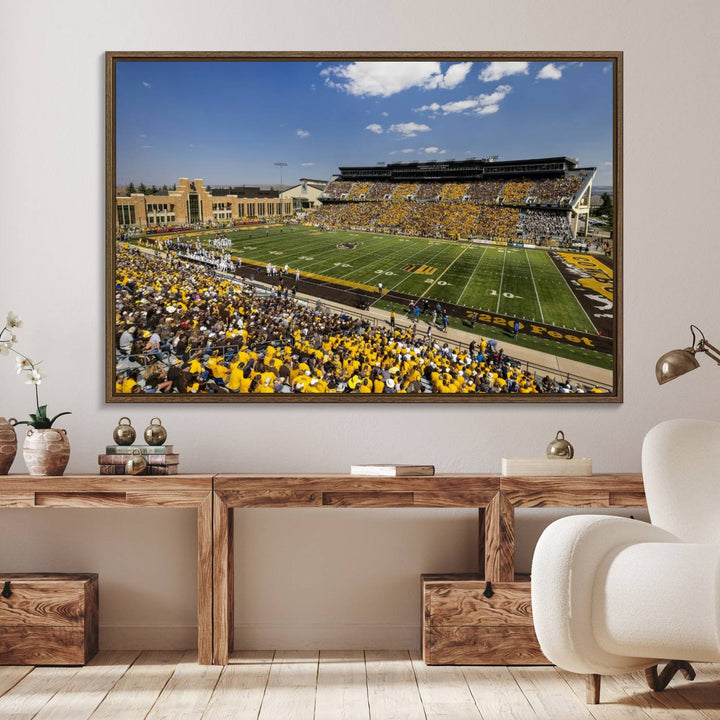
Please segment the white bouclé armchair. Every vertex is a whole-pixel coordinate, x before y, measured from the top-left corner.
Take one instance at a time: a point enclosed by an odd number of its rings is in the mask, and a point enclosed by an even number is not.
[[[661,691],[679,669],[691,680],[695,675],[689,661],[720,662],[720,423],[694,420],[671,420],[657,425],[646,435],[642,452],[642,471],[651,523],[610,516],[570,516],[554,522],[543,532],[535,551],[532,568],[532,611],[540,647],[551,662],[567,670],[588,675],[588,702],[599,702],[600,677],[645,669],[651,688]],[[658,676],[657,664],[668,663]]]

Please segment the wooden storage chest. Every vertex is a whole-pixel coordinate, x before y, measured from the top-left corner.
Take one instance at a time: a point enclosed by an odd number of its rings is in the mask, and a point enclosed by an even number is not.
[[[98,651],[98,574],[14,574],[0,574],[0,665],[82,665],[89,661]]]
[[[541,651],[534,631],[530,599],[530,584],[528,576],[515,576],[515,582],[492,583],[489,589],[486,581],[476,574],[454,574],[432,575],[424,574],[422,578],[423,608],[423,660],[430,665],[525,665],[550,664]]]

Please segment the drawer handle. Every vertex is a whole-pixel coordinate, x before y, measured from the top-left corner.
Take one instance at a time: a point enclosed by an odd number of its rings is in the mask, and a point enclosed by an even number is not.
[[[12,594],[11,589],[11,584],[9,580],[5,581],[2,592],[0,594],[5,598],[10,598],[11,594]]]
[[[491,598],[494,594],[492,587],[491,581],[487,581],[486,584],[485,590],[483,591],[483,595],[487,598]]]

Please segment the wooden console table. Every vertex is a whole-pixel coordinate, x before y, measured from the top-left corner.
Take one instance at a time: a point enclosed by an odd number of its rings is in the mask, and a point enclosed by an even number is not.
[[[492,583],[514,583],[514,511],[516,507],[595,508],[643,507],[645,503],[641,474],[596,475],[589,477],[505,477],[497,475],[439,475],[430,477],[376,478],[342,475],[227,475],[180,475],[168,477],[87,475],[54,477],[0,476],[0,508],[117,507],[197,508],[198,520],[198,656],[199,664],[226,664],[233,645],[233,508],[351,507],[360,508],[472,508],[478,509],[477,576]]]
[[[213,475],[177,475],[168,477],[83,475],[52,477],[38,477],[19,475],[0,476],[0,508],[136,508],[140,507],[197,508],[198,523],[198,663],[211,665],[213,650],[212,585],[212,543]]]
[[[439,475],[428,477],[384,478],[341,475],[226,475],[215,475],[213,510],[213,663],[226,665],[233,646],[233,512],[234,508],[350,507],[363,508],[477,508],[479,515],[478,548],[478,576],[493,583],[512,583],[514,579],[514,510],[518,507],[555,507],[562,508],[603,507],[612,508],[645,506],[645,500],[641,474],[596,475],[589,477],[505,477],[498,475]]]

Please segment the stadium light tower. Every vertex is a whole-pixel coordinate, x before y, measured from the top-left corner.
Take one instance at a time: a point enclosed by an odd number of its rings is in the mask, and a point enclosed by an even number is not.
[[[283,179],[283,168],[288,166],[288,163],[284,162],[275,162],[274,165],[280,167],[280,183],[281,189],[282,191]]]

